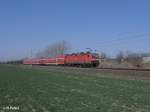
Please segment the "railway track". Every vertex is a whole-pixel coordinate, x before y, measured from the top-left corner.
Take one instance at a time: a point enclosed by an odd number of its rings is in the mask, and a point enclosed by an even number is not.
[[[139,68],[141,69],[137,68],[95,68],[98,69],[111,70],[121,70],[134,71],[150,71],[150,69],[143,69]]]
[[[107,68],[89,68],[75,67],[61,66],[41,66],[40,67],[52,68],[56,68],[60,69],[58,68],[65,69],[80,69],[85,70],[83,69],[88,70],[86,69],[91,70],[89,69],[94,70],[109,70],[122,71],[150,71],[150,69],[140,68],[112,68],[114,67],[110,68],[111,67]]]
[[[64,72],[64,73],[73,74],[71,73],[77,74],[97,76],[108,77],[125,79],[134,80],[142,80],[148,82],[150,82],[150,69],[145,69],[129,68],[83,68],[75,67],[59,66],[25,66],[27,67],[31,67],[35,69],[38,69],[52,71],[57,71],[61,73]],[[24,65],[23,67],[25,67]]]

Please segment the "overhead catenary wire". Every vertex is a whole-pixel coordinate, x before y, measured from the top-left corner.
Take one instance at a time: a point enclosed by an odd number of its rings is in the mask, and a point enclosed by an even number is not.
[[[103,41],[98,43],[100,43],[100,44],[112,42],[115,41],[113,42],[120,41],[128,39],[135,39],[140,38],[145,36],[149,36],[150,34],[150,33],[143,33],[145,34],[141,34],[132,36],[120,37],[115,39]]]
[[[110,42],[115,41],[122,39],[124,39],[128,37],[129,38],[130,37],[131,38],[136,37],[136,38],[140,36],[143,36],[150,35],[150,31],[149,33],[150,29],[150,27],[146,27],[146,28],[143,29],[143,28],[138,29],[138,28],[131,31],[128,31],[120,33],[118,32],[117,36],[113,37],[110,37],[114,39],[98,42],[101,44],[104,43],[108,42],[106,43]],[[133,35],[130,34],[135,34]],[[125,37],[125,35],[126,35],[126,36]],[[128,36],[127,37],[127,35],[128,35]],[[115,38],[116,37],[118,38]]]
[[[108,46],[113,45],[124,44],[128,44],[130,42],[135,41],[133,42],[138,41],[143,41],[141,40],[145,41],[143,40],[149,40],[150,38],[150,33],[146,33],[144,34],[132,36],[131,35],[129,39],[129,37],[124,38],[126,37],[122,38],[119,38],[111,40],[105,41],[98,43],[98,46]]]

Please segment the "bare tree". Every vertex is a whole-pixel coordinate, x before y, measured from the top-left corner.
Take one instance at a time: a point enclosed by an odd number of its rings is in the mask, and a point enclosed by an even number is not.
[[[142,58],[143,58],[141,54],[142,53],[140,53],[126,52],[126,54],[125,61],[130,63],[134,66],[137,67],[142,67]]]
[[[127,61],[130,61],[128,62],[133,63],[131,64],[137,67],[142,67],[142,58],[140,54],[136,53],[132,53],[130,54],[129,54],[127,58],[126,57]]]
[[[64,54],[68,53],[71,49],[71,45],[66,41],[63,40],[63,41],[58,42],[48,46],[47,48],[46,46],[46,49],[42,51],[37,53],[37,56],[40,57],[53,57]]]
[[[117,54],[116,59],[118,63],[121,63],[124,59],[124,53],[121,51]]]
[[[143,66],[142,61],[144,56],[149,54],[147,53],[143,53],[139,52],[133,53],[135,52],[125,51],[127,52],[120,51],[116,56],[116,60],[120,63],[124,61],[125,62],[127,62],[131,64],[136,67],[142,67]]]

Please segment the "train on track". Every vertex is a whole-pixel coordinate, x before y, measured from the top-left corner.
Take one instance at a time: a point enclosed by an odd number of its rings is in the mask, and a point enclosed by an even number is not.
[[[55,57],[51,57],[35,58],[27,59],[23,60],[23,64],[26,65],[48,65],[63,66],[71,66],[86,67],[95,67],[99,66],[100,62],[99,54],[95,53],[87,52],[86,53],[82,52],[83,53],[79,53],[75,54],[76,53],[71,54],[61,55]]]

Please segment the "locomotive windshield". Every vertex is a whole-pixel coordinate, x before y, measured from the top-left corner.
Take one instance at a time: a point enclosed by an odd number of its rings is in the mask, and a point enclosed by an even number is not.
[[[92,57],[95,58],[99,58],[99,54],[95,53],[92,53]]]

